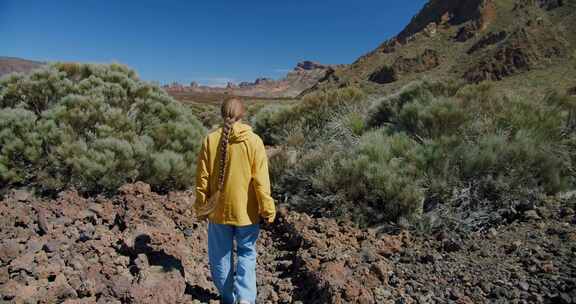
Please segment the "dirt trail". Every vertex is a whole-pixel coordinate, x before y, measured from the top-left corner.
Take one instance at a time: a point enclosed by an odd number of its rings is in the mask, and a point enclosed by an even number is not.
[[[576,303],[576,219],[574,209],[565,206],[525,210],[511,223],[482,234],[461,235],[450,231],[441,231],[431,236],[418,237],[400,229],[385,234],[372,229],[358,229],[347,223],[325,218],[313,218],[307,215],[280,209],[276,225],[262,231],[258,246],[258,303]],[[119,195],[113,198],[96,197],[84,198],[72,191],[62,193],[54,200],[38,199],[24,191],[15,191],[0,201],[0,303],[218,303],[207,264],[206,241],[206,223],[195,221],[190,209],[191,200],[184,193],[174,192],[164,196],[151,192],[147,184],[138,183],[121,187]]]
[[[258,252],[257,276],[258,298],[259,303],[291,303],[301,300],[296,293],[298,278],[298,274],[294,270],[294,254],[298,245],[290,242],[276,229],[271,231],[262,229],[257,246]],[[209,270],[207,260],[207,223],[193,223],[191,228],[184,228],[183,232],[186,237],[186,243],[194,252],[187,263],[194,265],[194,269],[201,269],[197,272],[187,274],[187,287],[183,303],[218,303],[217,293],[210,280]]]

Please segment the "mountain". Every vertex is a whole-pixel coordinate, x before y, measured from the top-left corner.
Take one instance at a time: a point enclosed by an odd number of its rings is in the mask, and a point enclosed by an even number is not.
[[[576,86],[574,79],[576,75],[574,62],[576,41],[576,0],[430,0],[401,32],[351,64],[333,70],[310,90],[344,86],[352,83],[378,91],[393,90],[415,79],[426,78],[434,80],[455,80],[472,83],[490,80],[509,86],[540,88],[551,86],[565,90]]]
[[[167,91],[173,95],[178,97],[205,94],[227,94],[246,97],[271,98],[292,98],[297,96],[315,85],[328,74],[333,72],[335,68],[343,67],[343,65],[323,65],[319,63],[311,61],[304,61],[297,64],[295,68],[287,74],[284,78],[277,80],[266,78],[259,78],[252,82],[242,82],[238,84],[228,83],[227,87],[216,87],[202,86],[193,81],[190,85],[184,85],[177,83],[164,86]]]
[[[0,77],[13,72],[27,72],[40,67],[46,63],[41,62],[28,60],[12,57],[4,57],[0,56]]]

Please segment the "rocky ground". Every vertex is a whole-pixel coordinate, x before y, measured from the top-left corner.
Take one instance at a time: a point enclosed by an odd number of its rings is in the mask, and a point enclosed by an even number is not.
[[[573,209],[565,205],[525,210],[513,223],[493,228],[484,233],[462,234],[441,230],[425,237],[402,229],[358,229],[347,223],[324,218],[315,218],[281,208],[276,225],[260,233],[258,269],[259,303],[576,303],[576,221]],[[13,191],[0,202],[0,303],[219,303],[211,282],[206,259],[206,223],[196,222],[190,211],[191,200],[185,193],[175,192],[164,195],[153,193],[147,184],[138,183],[122,187],[118,196],[85,198],[72,191],[62,193],[54,200],[39,199],[24,191]]]

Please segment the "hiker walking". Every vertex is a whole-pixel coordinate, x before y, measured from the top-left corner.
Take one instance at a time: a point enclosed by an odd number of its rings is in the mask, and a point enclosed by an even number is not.
[[[270,194],[270,185],[266,152],[261,138],[253,132],[251,127],[241,122],[246,110],[241,99],[233,98],[224,102],[221,107],[223,126],[204,137],[197,165],[195,210],[198,217],[209,221],[208,230],[208,251],[210,268],[213,281],[219,292],[223,303],[256,303],[256,247],[261,221],[270,225],[274,220],[276,212],[274,202]],[[237,264],[235,268],[233,251],[234,240],[236,241]]]

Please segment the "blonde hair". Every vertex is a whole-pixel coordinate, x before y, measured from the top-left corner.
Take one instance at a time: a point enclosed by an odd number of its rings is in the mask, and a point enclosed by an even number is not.
[[[238,98],[232,98],[223,102],[221,108],[221,115],[223,119],[223,123],[221,136],[219,145],[220,155],[219,163],[218,182],[218,186],[217,190],[221,190],[224,185],[224,180],[226,168],[227,157],[228,157],[227,153],[230,135],[233,124],[244,116],[245,112],[245,108],[242,100]]]

